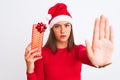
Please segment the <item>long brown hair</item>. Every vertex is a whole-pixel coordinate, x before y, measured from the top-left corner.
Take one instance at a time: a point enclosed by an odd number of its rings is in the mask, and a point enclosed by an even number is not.
[[[53,54],[55,54],[57,50],[56,40],[55,35],[53,31],[53,28],[51,28],[50,31],[50,33],[47,41],[44,47],[47,47],[52,49]],[[73,47],[75,45],[74,40],[73,31],[71,26],[71,30],[70,35],[68,40],[67,49],[70,51]]]

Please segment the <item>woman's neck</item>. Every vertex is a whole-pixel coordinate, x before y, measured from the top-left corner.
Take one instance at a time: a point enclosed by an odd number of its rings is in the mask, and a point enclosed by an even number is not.
[[[65,42],[57,42],[57,48],[67,48],[67,41]]]

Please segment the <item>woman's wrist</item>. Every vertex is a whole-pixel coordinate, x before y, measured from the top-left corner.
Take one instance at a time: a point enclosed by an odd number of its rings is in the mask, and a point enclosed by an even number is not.
[[[34,71],[34,65],[27,65],[27,72],[29,73],[33,73]]]
[[[35,71],[32,69],[27,69],[27,73],[33,73]]]
[[[103,68],[113,63],[109,63],[107,64],[100,66],[102,65],[95,65],[96,68]]]

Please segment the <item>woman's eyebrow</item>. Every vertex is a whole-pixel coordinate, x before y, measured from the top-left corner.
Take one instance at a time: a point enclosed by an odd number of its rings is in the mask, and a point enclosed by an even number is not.
[[[68,22],[66,23],[64,23],[64,25],[68,24],[72,24]],[[55,23],[57,24],[53,24],[56,25],[62,25],[58,23]]]
[[[64,24],[72,24],[68,22],[66,23]]]
[[[54,26],[57,26],[61,24],[59,24],[54,24]]]

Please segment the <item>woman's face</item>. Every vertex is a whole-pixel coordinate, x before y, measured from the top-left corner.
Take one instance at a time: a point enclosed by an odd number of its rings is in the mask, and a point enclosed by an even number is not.
[[[71,30],[71,26],[72,27],[70,23],[65,21],[63,21],[56,23],[53,27],[53,31],[55,35],[57,41],[60,42],[67,42],[70,35]]]

